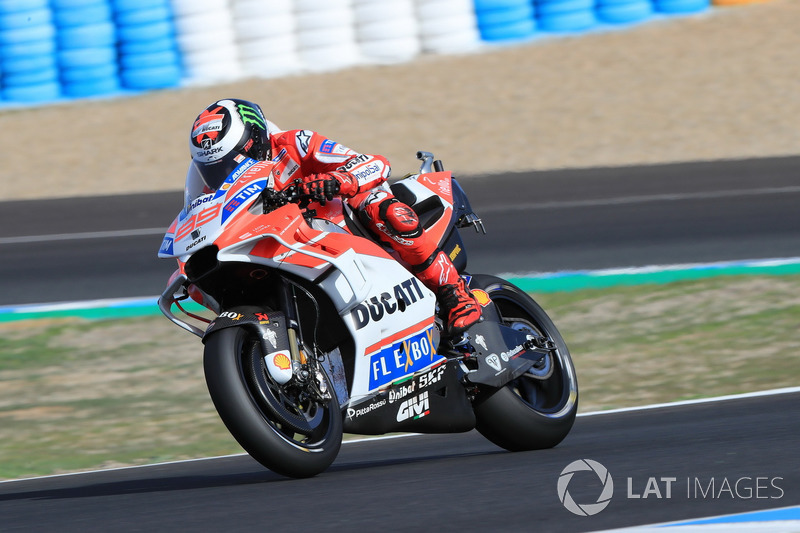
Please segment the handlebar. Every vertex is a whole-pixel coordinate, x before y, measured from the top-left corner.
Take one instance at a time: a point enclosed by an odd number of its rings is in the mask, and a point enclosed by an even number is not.
[[[316,195],[303,192],[301,185],[303,181],[299,177],[293,181],[291,185],[285,189],[281,190],[277,190],[265,188],[261,193],[263,213],[266,214],[278,208],[290,203],[297,203],[301,209],[306,209],[311,202],[318,201],[321,205],[325,205],[325,198],[321,199]],[[309,212],[309,216],[315,216],[315,213]]]
[[[264,212],[266,213],[290,203],[299,203],[301,208],[305,208],[313,199],[312,195],[303,193],[301,185],[303,180],[298,178],[293,181],[291,185],[281,190],[266,188],[261,192],[261,197],[263,201]]]
[[[295,191],[289,189],[295,189],[295,186],[292,186],[284,191],[278,191],[268,187],[263,190],[260,195],[262,201],[263,213],[266,214],[289,203],[296,201],[295,196]]]

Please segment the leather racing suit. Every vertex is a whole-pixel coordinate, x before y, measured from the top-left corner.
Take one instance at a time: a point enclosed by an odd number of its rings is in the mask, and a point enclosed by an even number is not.
[[[393,195],[387,183],[391,170],[388,160],[382,156],[359,153],[310,130],[290,130],[270,133],[272,161],[278,164],[273,174],[280,183],[285,184],[298,178],[308,182],[320,179],[336,179],[337,195],[343,198],[358,214],[360,220],[377,240],[391,247],[421,281],[437,295],[443,317],[451,334],[458,334],[481,319],[481,308],[468,289],[447,254],[438,247],[438,243],[424,231],[415,212]]]

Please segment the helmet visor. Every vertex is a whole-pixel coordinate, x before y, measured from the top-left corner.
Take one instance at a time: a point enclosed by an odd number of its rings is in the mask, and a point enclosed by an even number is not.
[[[221,158],[211,162],[202,162],[195,159],[195,163],[197,170],[206,186],[213,191],[217,190],[231,173],[245,158],[235,151],[232,151]]]

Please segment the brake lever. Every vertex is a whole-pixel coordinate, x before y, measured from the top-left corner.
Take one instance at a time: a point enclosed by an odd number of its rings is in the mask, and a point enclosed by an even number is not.
[[[285,194],[279,191],[273,189],[267,188],[261,192],[262,206],[262,213],[266,214],[289,203],[289,200]]]

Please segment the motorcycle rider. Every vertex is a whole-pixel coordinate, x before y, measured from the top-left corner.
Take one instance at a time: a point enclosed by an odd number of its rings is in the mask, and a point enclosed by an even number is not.
[[[303,193],[322,203],[339,196],[357,211],[360,220],[377,240],[390,246],[413,273],[436,294],[442,316],[451,335],[459,334],[481,319],[481,308],[457,271],[449,257],[423,229],[415,212],[392,194],[387,182],[391,170],[389,162],[383,156],[358,153],[311,130],[282,130],[266,119],[259,105],[240,99],[223,99],[210,105],[195,119],[190,136],[190,149],[194,164],[204,183],[206,193],[216,191],[246,156],[259,162],[270,161],[277,164],[273,173],[281,184],[296,180]],[[267,173],[271,171],[271,165],[264,165]],[[247,171],[254,172],[258,162]]]

